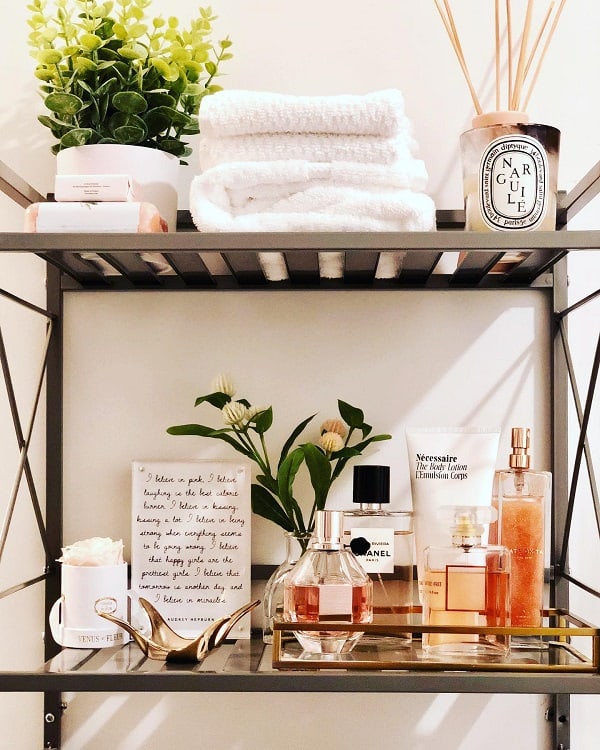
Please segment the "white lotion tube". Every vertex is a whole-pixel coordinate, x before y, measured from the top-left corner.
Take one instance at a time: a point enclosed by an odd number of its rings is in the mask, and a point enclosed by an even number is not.
[[[438,516],[439,507],[451,505],[491,505],[492,491],[500,434],[500,428],[451,427],[447,428],[407,428],[406,432],[414,521],[415,548],[419,588],[423,579],[423,552],[427,546],[448,546],[451,542],[450,530]]]

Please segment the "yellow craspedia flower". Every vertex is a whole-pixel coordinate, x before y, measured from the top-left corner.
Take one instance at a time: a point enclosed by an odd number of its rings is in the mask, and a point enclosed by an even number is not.
[[[328,432],[332,432],[336,433],[343,438],[346,436],[347,431],[345,423],[338,419],[329,419],[322,423],[320,430],[321,434]]]
[[[332,453],[342,449],[344,445],[343,438],[336,432],[329,431],[322,434],[319,441],[320,446],[327,453]]]

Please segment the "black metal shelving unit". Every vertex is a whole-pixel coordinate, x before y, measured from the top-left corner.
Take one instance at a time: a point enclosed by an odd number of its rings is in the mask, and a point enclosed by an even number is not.
[[[288,293],[296,289],[347,290],[465,290],[534,288],[553,298],[553,330],[547,333],[554,343],[553,416],[556,425],[565,425],[569,383],[573,378],[565,325],[570,312],[600,295],[600,289],[576,305],[567,306],[564,258],[568,253],[600,251],[600,231],[565,231],[570,217],[600,191],[600,167],[596,166],[569,195],[561,196],[556,232],[464,233],[461,212],[438,212],[438,231],[422,233],[336,233],[202,234],[193,230],[187,213],[180,211],[180,231],[170,234],[0,234],[0,252],[32,253],[47,262],[48,305],[44,310],[20,301],[47,319],[48,338],[40,384],[45,377],[47,426],[46,513],[43,518],[36,497],[32,495],[47,555],[48,573],[0,594],[6,596],[23,587],[45,581],[47,608],[59,597],[59,576],[55,560],[62,543],[61,452],[62,394],[62,296],[70,291],[185,290],[197,293],[208,290],[265,290]],[[60,748],[60,692],[172,691],[277,691],[519,693],[554,694],[554,748],[568,747],[568,694],[600,694],[600,674],[555,672],[539,673],[456,671],[277,671],[271,667],[270,652],[258,638],[225,645],[195,668],[146,660],[135,645],[89,652],[60,650],[47,638],[47,662],[35,671],[0,671],[0,690],[45,692],[45,748]],[[580,435],[576,451],[576,476],[569,477],[565,429],[556,429],[553,452],[554,504],[551,580],[551,605],[568,609],[568,587],[574,583],[600,599],[600,593],[569,576],[567,548],[577,478],[587,463],[598,519],[600,511],[592,461],[586,436],[600,360],[600,343],[596,349],[589,392],[579,403]],[[0,189],[23,207],[42,198],[0,164]],[[328,253],[339,253],[343,260],[339,278],[321,278],[318,259]],[[270,281],[264,270],[264,257],[277,252],[288,277],[282,281]],[[394,253],[398,270],[392,278],[377,278],[378,262],[385,253]],[[451,273],[435,273],[444,253],[460,253],[460,262]],[[28,478],[28,435],[21,432],[22,458],[19,469]],[[269,572],[256,565],[254,572],[259,579]]]

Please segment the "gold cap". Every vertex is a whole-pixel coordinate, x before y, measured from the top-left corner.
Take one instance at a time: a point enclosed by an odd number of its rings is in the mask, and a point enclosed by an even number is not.
[[[530,457],[529,453],[530,441],[530,428],[512,428],[511,435],[511,439],[512,451],[509,457],[509,464],[510,468],[519,469],[529,469],[530,465]]]

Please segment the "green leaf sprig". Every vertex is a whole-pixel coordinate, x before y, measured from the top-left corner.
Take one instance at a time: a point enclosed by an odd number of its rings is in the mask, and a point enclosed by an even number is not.
[[[371,443],[391,439],[389,434],[372,434],[372,427],[365,422],[363,411],[342,400],[338,400],[339,419],[329,419],[321,424],[319,442],[303,442],[296,445],[305,429],[317,414],[310,415],[294,428],[281,449],[276,465],[271,462],[265,436],[273,423],[273,407],[255,407],[245,398],[234,399],[235,389],[228,377],[220,376],[214,380],[212,393],[198,397],[195,402],[195,407],[206,402],[220,411],[225,427],[217,428],[199,424],[187,424],[168,427],[167,432],[173,435],[191,435],[222,440],[258,466],[256,481],[251,484],[252,512],[289,531],[302,536],[313,531],[316,510],[324,510],[331,486],[351,459],[361,455]],[[307,519],[294,493],[294,484],[301,465],[307,468],[314,496],[310,512]],[[354,443],[350,442],[358,433],[360,438]]]
[[[145,12],[151,0],[32,0],[28,6],[30,32],[28,42],[32,55],[36,60],[35,76],[40,82],[40,90],[50,114],[38,117],[41,124],[48,128],[57,141],[52,148],[53,153],[72,146],[100,143],[132,144],[160,149],[176,156],[183,165],[192,152],[185,138],[199,132],[198,115],[202,98],[223,89],[213,81],[220,73],[221,64],[232,58],[231,42],[227,37],[214,46],[210,39],[215,17],[210,7],[200,8],[198,17],[191,20],[189,27],[183,29],[176,17],[148,19]]]

